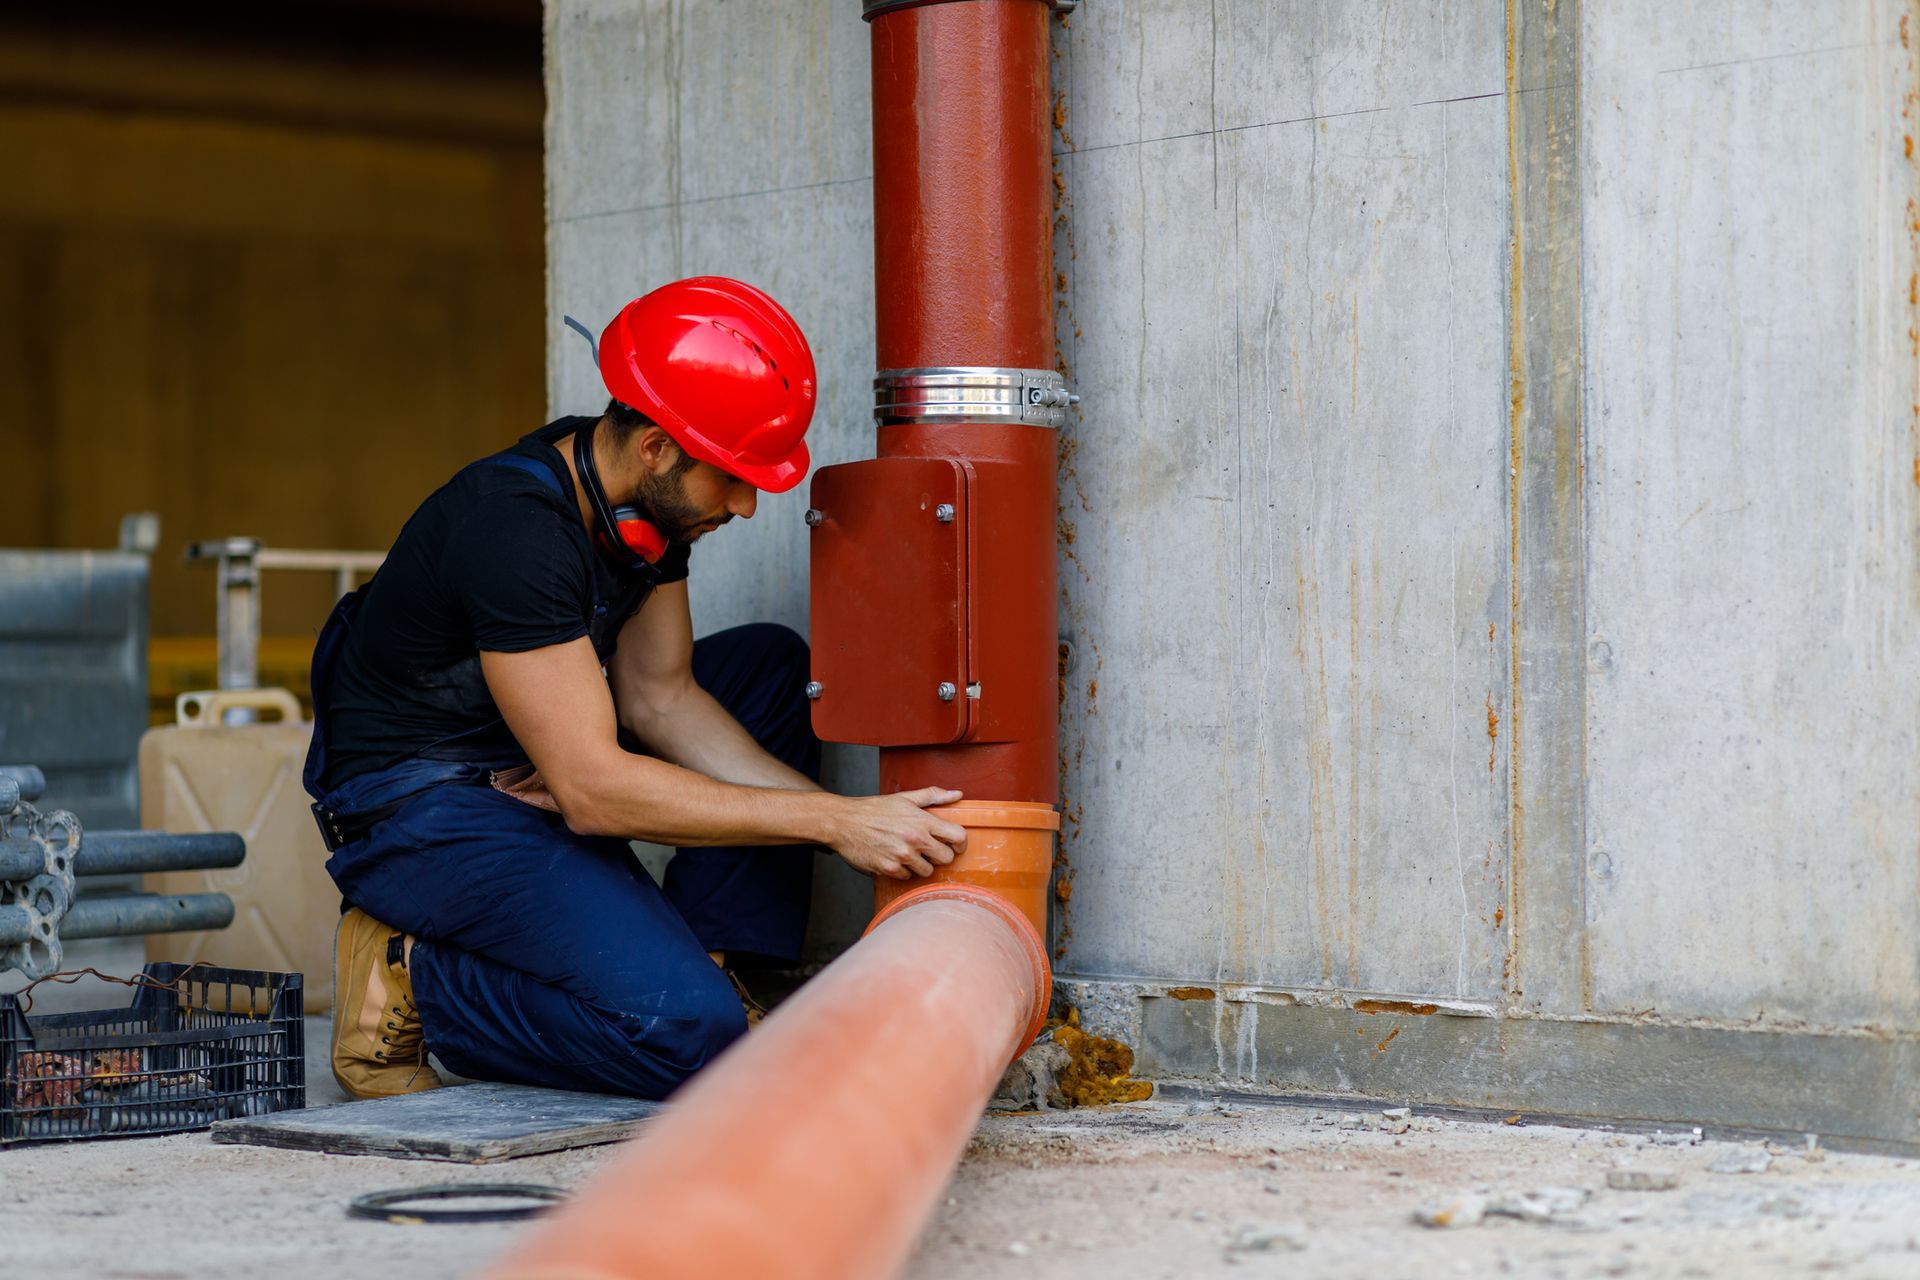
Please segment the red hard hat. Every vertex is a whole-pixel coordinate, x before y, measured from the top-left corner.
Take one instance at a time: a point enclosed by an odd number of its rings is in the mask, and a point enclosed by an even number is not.
[[[669,283],[627,304],[607,326],[598,345],[599,366],[610,395],[656,422],[689,454],[764,490],[781,493],[798,485],[811,461],[803,436],[815,411],[815,365],[806,338],[792,317],[765,292],[735,279],[707,275]]]

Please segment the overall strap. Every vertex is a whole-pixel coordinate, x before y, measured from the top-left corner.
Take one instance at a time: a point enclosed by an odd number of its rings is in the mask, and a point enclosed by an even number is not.
[[[516,468],[534,475],[541,480],[559,496],[564,498],[566,494],[560,479],[551,466],[539,460],[515,453],[501,453],[483,461],[488,463]]]

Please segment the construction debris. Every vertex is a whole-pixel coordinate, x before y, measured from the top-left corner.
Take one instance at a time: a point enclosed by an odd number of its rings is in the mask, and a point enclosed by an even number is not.
[[[1283,1252],[1299,1252],[1307,1248],[1306,1232],[1301,1228],[1293,1225],[1271,1224],[1244,1224],[1237,1229],[1225,1248],[1224,1257],[1231,1262],[1244,1255]]]
[[[1708,1167],[1710,1172],[1725,1174],[1752,1174],[1765,1173],[1772,1164],[1772,1155],[1762,1147],[1744,1147],[1727,1151],[1716,1158]]]
[[[1422,1225],[1434,1228],[1461,1228],[1479,1225],[1488,1217],[1507,1217],[1526,1222],[1541,1223],[1573,1213],[1587,1203],[1593,1193],[1589,1189],[1577,1186],[1545,1186],[1531,1189],[1493,1192],[1482,1189],[1462,1193],[1415,1211],[1414,1219]]]
[[[1047,1035],[1042,1035],[1030,1048],[1010,1065],[997,1086],[989,1108],[998,1111],[1024,1111],[1049,1109],[1049,1095],[1056,1091],[1058,1076],[1070,1064],[1071,1056],[1066,1047]]]
[[[1470,1192],[1456,1195],[1448,1199],[1415,1210],[1413,1219],[1421,1225],[1432,1228],[1453,1229],[1477,1226],[1485,1219],[1489,1203],[1488,1195]]]
[[[1070,1009],[1065,1018],[1052,1021],[1028,1050],[1010,1066],[997,1086],[988,1108],[995,1111],[1016,1111],[1096,1106],[1113,1103],[1144,1101],[1152,1096],[1152,1084],[1132,1078],[1133,1054],[1130,1047],[1119,1041],[1087,1033],[1081,1029],[1078,1009]]]
[[[1541,1222],[1572,1213],[1587,1203],[1593,1193],[1589,1189],[1577,1186],[1547,1186],[1523,1191],[1505,1193],[1492,1200],[1487,1207],[1488,1216],[1505,1216],[1529,1222]]]
[[[1606,1181],[1609,1189],[1633,1191],[1661,1191],[1674,1189],[1679,1183],[1679,1175],[1672,1170],[1639,1168],[1618,1168],[1607,1171]]]
[[[1687,1146],[1698,1145],[1704,1141],[1704,1133],[1702,1128],[1694,1127],[1688,1130],[1676,1133],[1656,1132],[1646,1139],[1650,1144],[1660,1146]]]

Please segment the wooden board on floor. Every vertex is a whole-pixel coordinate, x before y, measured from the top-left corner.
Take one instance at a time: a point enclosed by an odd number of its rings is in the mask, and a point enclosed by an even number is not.
[[[213,1141],[340,1154],[451,1161],[479,1164],[620,1140],[661,1109],[661,1104],[637,1099],[499,1084],[473,1083],[382,1099],[223,1121],[212,1126]]]

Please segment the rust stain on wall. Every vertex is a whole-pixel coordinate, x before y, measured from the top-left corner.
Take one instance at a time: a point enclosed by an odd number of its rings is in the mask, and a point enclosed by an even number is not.
[[[1914,81],[1920,80],[1920,64],[1916,63],[1912,47],[1912,10],[1902,15],[1899,22],[1899,37],[1902,50],[1906,52],[1909,86],[1902,99],[1901,117],[1911,128],[1920,92]],[[1909,274],[1907,297],[1909,320],[1908,334],[1910,349],[1916,358],[1920,358],[1920,269]],[[1920,386],[1915,386],[1909,420],[1910,447],[1912,454],[1911,479],[1916,488],[1920,488]],[[1910,194],[1906,204],[1906,217],[1910,255],[1916,266],[1920,266],[1920,201]],[[1903,151],[1910,188],[1916,177],[1914,138],[1910,131],[1903,134]]]
[[[1509,207],[1515,210],[1509,248],[1509,474],[1508,493],[1509,535],[1509,795],[1509,871],[1516,876],[1525,848],[1518,741],[1521,706],[1520,663],[1520,606],[1522,434],[1525,406],[1525,361],[1522,227],[1518,211],[1522,206],[1520,116],[1522,109],[1518,81],[1516,0],[1506,0],[1505,86],[1507,97]],[[1503,961],[1503,984],[1513,993],[1518,929],[1510,934]]]
[[[1375,1047],[1375,1052],[1378,1053],[1384,1052],[1388,1046],[1401,1032],[1401,1028],[1396,1027],[1381,1041]]]
[[[1166,994],[1170,997],[1178,1000],[1193,1001],[1213,1001],[1216,997],[1216,992],[1210,988],[1191,986],[1169,988]]]
[[[1316,945],[1322,982],[1333,982],[1333,933],[1329,852],[1335,793],[1331,758],[1332,746],[1320,588],[1321,577],[1310,534],[1295,559],[1296,619],[1295,655],[1301,671],[1308,791],[1308,826],[1310,861],[1310,886],[1316,929]]]
[[[1376,999],[1369,998],[1355,1001],[1351,1007],[1359,1012],[1371,1015],[1386,1013],[1422,1016],[1429,1016],[1436,1013],[1438,1006],[1431,1003],[1419,1003],[1407,1001]]]
[[[1362,753],[1361,680],[1361,595],[1358,547],[1350,553],[1349,578],[1349,682],[1347,715],[1348,727],[1348,785],[1346,916],[1346,981],[1350,984],[1357,982],[1359,940],[1358,905],[1361,901]]]
[[[1487,730],[1490,742],[1489,751],[1489,771],[1492,775],[1496,770],[1498,737],[1500,718],[1493,702],[1491,690],[1486,696],[1486,704]]]

